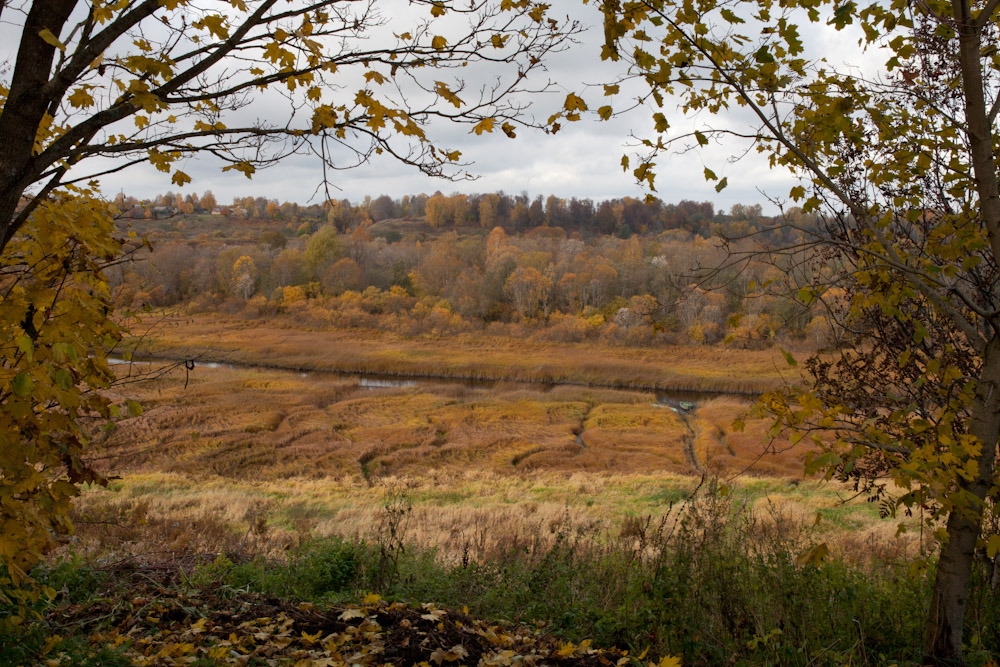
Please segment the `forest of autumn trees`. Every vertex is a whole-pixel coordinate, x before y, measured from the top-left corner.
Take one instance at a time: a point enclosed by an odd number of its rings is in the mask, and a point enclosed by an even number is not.
[[[712,203],[683,200],[674,204],[628,197],[595,202],[589,199],[561,198],[554,195],[530,197],[527,193],[512,195],[506,193],[405,195],[397,199],[384,195],[376,197],[366,196],[355,205],[347,199],[305,205],[257,196],[234,197],[231,202],[220,202],[209,190],[201,195],[168,192],[146,200],[120,194],[115,202],[126,218],[134,219],[198,213],[217,213],[231,218],[267,221],[324,220],[343,232],[371,223],[389,219],[424,219],[433,228],[476,227],[488,230],[498,226],[509,232],[520,232],[543,226],[563,228],[567,233],[578,232],[583,235],[613,234],[624,239],[635,233],[644,234],[680,229],[705,237],[717,236],[740,237],[766,230],[768,239],[773,243],[792,239],[791,228],[763,215],[761,206],[736,204],[727,212],[717,211]],[[791,213],[795,226],[808,227],[815,222],[808,216]]]
[[[743,247],[789,241],[792,227],[761,215],[760,206],[734,205],[729,213],[716,212],[711,202],[649,203],[629,198],[599,202],[497,193],[367,198],[355,205],[347,200],[307,206],[239,196],[228,206],[218,206],[211,194],[181,196],[169,193],[144,202],[122,197],[119,206],[134,217],[158,219],[131,223],[156,241],[147,261],[124,265],[115,277],[119,302],[133,306],[176,306],[260,316],[291,310],[335,326],[381,328],[412,335],[482,331],[565,341],[599,340],[616,344],[693,343],[762,347],[780,338],[804,337],[816,345],[832,344],[841,333],[821,310],[805,308],[794,299],[760,295],[754,286],[776,277],[776,268],[765,264],[735,267],[730,275],[715,275],[709,284],[698,268],[718,266],[727,253],[720,245],[724,237]],[[811,224],[809,217],[792,211],[796,226]],[[183,216],[185,205],[203,214]]]

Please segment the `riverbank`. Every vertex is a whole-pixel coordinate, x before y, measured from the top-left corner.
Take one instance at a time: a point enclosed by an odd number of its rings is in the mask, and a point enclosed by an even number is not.
[[[407,337],[376,330],[303,327],[286,318],[265,321],[212,314],[190,316],[156,315],[119,350],[141,357],[202,360],[287,370],[361,373],[390,377],[452,378],[495,382],[510,381],[648,390],[664,390],[754,395],[776,388],[798,376],[776,349],[747,350],[710,346],[621,347],[595,343],[557,343],[472,334],[443,337]]]

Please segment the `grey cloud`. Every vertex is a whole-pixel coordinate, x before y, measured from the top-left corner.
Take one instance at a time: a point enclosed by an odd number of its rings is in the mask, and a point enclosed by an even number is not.
[[[430,131],[437,144],[460,150],[479,180],[454,183],[427,177],[385,156],[377,156],[370,164],[329,174],[335,196],[358,201],[366,195],[447,192],[484,192],[500,190],[597,199],[646,194],[620,166],[621,155],[628,151],[629,135],[653,136],[649,109],[641,108],[605,123],[588,116],[579,123],[565,124],[561,132],[551,135],[521,129],[515,141],[500,135],[472,135],[469,126],[437,122]],[[779,196],[786,195],[792,182],[784,173],[771,171],[755,153],[732,165],[727,158],[744,147],[729,144],[686,153],[662,156],[658,162],[657,195],[669,202],[684,199],[709,200],[724,209],[737,202],[767,204],[757,188]],[[179,167],[194,179],[183,191],[211,189],[222,203],[235,196],[251,194],[304,203],[314,196],[323,176],[318,159],[308,154],[292,155],[276,167],[259,171],[251,182],[236,172],[221,173],[222,164],[209,158],[191,158]],[[597,84],[614,78],[618,65],[601,62],[599,16],[591,5],[566,4],[583,23],[593,26],[571,50],[554,55],[546,64],[546,70],[533,75],[533,82],[553,81],[553,92],[533,98],[533,114],[543,120],[561,107],[567,91],[581,92],[592,109],[606,103],[599,87],[586,88],[586,84]],[[122,191],[142,198],[175,188],[169,176],[143,164],[101,179],[106,193]],[[238,116],[245,121],[261,118],[277,119],[288,114],[287,101],[274,93],[263,95]],[[498,73],[488,67],[445,73],[466,75],[470,94]],[[665,111],[678,132],[720,119],[683,119],[668,100]],[[708,165],[731,184],[720,194],[703,178],[703,167]],[[735,114],[728,122],[742,124],[751,119]],[[628,97],[628,87],[614,102],[620,107]],[[825,45],[843,36],[822,34]],[[356,73],[341,81],[355,84]],[[352,88],[344,87],[344,94],[353,95]]]

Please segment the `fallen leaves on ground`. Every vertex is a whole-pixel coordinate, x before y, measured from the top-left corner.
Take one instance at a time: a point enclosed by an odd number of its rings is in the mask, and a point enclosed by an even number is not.
[[[564,666],[601,667],[645,664],[619,651],[593,648],[589,642],[567,643],[530,627],[512,627],[481,621],[463,613],[426,604],[420,605],[386,601],[375,595],[367,595],[359,604],[324,607],[255,594],[211,589],[183,589],[150,583],[134,588],[123,598],[108,597],[87,605],[72,605],[55,610],[48,619],[54,625],[87,633],[94,644],[118,646],[135,665],[254,665],[308,667],[411,665],[423,667],[500,666]],[[61,665],[60,655],[47,655],[49,665]]]

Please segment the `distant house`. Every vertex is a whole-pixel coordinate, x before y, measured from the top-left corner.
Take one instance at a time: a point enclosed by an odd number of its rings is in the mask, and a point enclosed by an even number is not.
[[[158,219],[168,218],[177,214],[177,209],[169,206],[152,207],[152,217]]]

